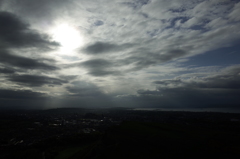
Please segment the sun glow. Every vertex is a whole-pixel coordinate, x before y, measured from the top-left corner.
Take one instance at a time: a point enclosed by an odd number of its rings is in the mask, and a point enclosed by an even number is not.
[[[67,24],[60,24],[62,25],[58,25],[53,31],[53,36],[54,40],[60,43],[61,45],[60,53],[65,54],[72,54],[73,50],[83,45],[83,37],[81,36],[79,31],[73,27]]]

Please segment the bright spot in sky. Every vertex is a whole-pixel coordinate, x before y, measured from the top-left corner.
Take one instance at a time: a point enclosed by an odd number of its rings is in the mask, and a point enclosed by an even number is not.
[[[60,52],[63,54],[67,54],[67,55],[71,54],[73,50],[83,45],[83,38],[80,34],[78,30],[71,26],[67,24],[60,24],[62,25],[58,25],[53,31],[53,39],[61,44],[61,47]]]

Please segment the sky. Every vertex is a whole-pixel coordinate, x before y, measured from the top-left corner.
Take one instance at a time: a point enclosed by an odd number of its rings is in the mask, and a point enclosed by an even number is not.
[[[232,109],[240,108],[240,2],[235,0],[130,0],[8,0],[0,0],[0,109],[10,108],[23,109],[42,109],[66,107],[118,107],[141,108],[221,108]]]

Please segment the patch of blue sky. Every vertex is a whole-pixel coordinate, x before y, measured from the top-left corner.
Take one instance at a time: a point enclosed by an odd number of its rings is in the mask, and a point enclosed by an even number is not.
[[[231,65],[240,64],[240,42],[239,40],[239,44],[229,47],[221,48],[201,54],[194,56],[189,58],[189,60],[183,63],[186,66],[192,65],[197,66],[216,66],[220,65],[223,66],[227,66]]]
[[[204,26],[206,25],[194,25],[192,26],[188,29],[201,31],[201,33],[203,33],[209,31],[209,29]]]
[[[187,17],[178,17],[171,19],[167,21],[163,21],[165,20],[161,21],[164,23],[168,22],[169,23],[169,27],[168,25],[165,29],[180,28],[177,26],[177,22],[180,22],[182,24],[189,20],[191,18]]]

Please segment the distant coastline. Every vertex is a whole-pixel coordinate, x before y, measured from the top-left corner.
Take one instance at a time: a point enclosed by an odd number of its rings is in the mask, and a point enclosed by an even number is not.
[[[240,113],[240,109],[234,109],[230,108],[232,109],[222,108],[134,108],[130,110],[143,111],[181,111],[196,112],[214,112],[229,113]]]

